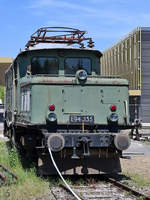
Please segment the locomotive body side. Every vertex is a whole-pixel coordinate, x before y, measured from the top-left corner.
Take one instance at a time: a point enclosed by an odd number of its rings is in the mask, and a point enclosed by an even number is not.
[[[6,73],[6,93],[5,122],[4,135],[10,137],[15,144],[19,149],[23,149],[32,157],[38,158],[39,172],[45,174],[55,174],[56,172],[50,161],[47,148],[49,146],[53,152],[57,164],[62,173],[70,173],[74,174],[79,173],[89,173],[87,169],[91,168],[98,171],[108,172],[121,172],[119,158],[122,154],[122,150],[128,148],[130,142],[128,137],[120,133],[121,130],[130,128],[129,116],[128,89],[128,84],[127,80],[113,77],[104,77],[100,76],[100,65],[99,61],[101,55],[100,51],[83,49],[60,49],[43,49],[26,51],[19,54],[12,65]],[[82,166],[82,170],[78,169]]]

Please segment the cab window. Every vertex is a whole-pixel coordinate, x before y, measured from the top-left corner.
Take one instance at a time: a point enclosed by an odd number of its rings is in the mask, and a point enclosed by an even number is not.
[[[39,74],[45,74],[54,75],[58,75],[59,71],[59,63],[57,58],[37,57],[33,57],[31,61],[31,73],[32,75]]]
[[[65,67],[64,65],[65,75],[67,76],[71,76],[76,74],[76,70],[77,71],[81,69],[85,70],[89,76],[90,75],[92,74],[91,59],[87,58],[66,58],[65,61]]]

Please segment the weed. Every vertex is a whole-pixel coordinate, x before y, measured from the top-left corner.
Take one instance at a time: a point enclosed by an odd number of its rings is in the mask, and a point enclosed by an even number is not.
[[[57,186],[61,183],[62,183],[60,178],[57,176],[51,176],[46,179],[47,181],[48,183],[49,181],[49,185],[50,187]]]
[[[7,166],[11,166],[9,164],[8,154],[8,150],[5,142],[0,142],[0,163],[1,163]]]
[[[86,183],[86,181],[82,178],[78,178],[75,183],[75,184],[80,185],[85,185]]]
[[[17,149],[10,149],[9,152],[8,157],[10,165],[10,167],[14,168],[18,166],[16,165],[20,165],[20,163],[17,151],[15,150]]]
[[[144,197],[140,197],[136,200],[145,200],[145,198]]]

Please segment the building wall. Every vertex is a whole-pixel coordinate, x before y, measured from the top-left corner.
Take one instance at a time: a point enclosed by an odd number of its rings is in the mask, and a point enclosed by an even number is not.
[[[136,95],[140,95],[141,85],[141,42],[140,44],[141,36],[141,29],[137,28],[117,43],[103,52],[103,56],[101,59],[101,69],[102,75],[116,75],[126,79],[128,79],[129,83],[130,90],[130,94]]]
[[[134,121],[134,119],[138,118],[142,119],[143,124],[145,127],[150,125],[150,27],[139,27],[133,31],[117,43],[105,51],[103,53],[103,58],[101,59],[102,67],[102,75],[118,75],[124,78],[128,79],[129,83],[130,93],[130,111],[131,121]]]
[[[14,60],[10,57],[0,57],[0,84],[1,86],[5,86],[5,72],[8,68],[12,62]]]

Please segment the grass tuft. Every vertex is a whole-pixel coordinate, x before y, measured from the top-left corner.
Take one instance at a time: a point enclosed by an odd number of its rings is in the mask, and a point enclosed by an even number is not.
[[[126,173],[126,175],[130,177],[135,186],[139,188],[142,187],[150,187],[150,180],[144,178],[142,175],[134,173]]]
[[[25,200],[30,200],[34,198],[38,198],[44,195],[49,189],[49,181],[40,177],[37,177],[36,170],[34,167],[29,168],[25,169],[22,166],[20,159],[16,150],[8,148],[8,143],[6,142],[0,142],[0,164],[4,164],[7,168],[18,176],[18,181],[13,184],[8,185],[4,185],[0,187],[0,199],[5,200],[14,200],[18,199]]]

